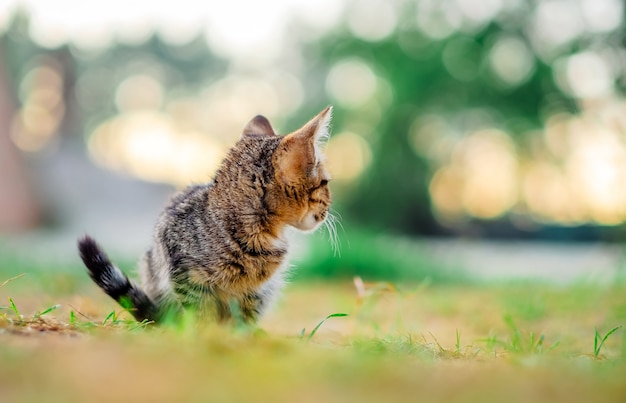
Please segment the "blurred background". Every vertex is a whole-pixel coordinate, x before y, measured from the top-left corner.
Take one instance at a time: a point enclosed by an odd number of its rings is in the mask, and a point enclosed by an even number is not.
[[[188,184],[209,180],[227,149],[237,140],[244,125],[256,114],[265,114],[280,134],[293,131],[328,104],[335,106],[332,134],[327,150],[333,179],[334,209],[341,218],[339,253],[333,251],[324,232],[297,241],[298,276],[324,277],[360,275],[367,278],[453,281],[463,275],[492,279],[535,276],[556,280],[585,277],[613,278],[623,272],[622,242],[626,236],[626,65],[625,7],[621,0],[297,0],[202,2],[192,0],[162,1],[0,0],[0,256],[0,274],[18,273],[31,266],[48,270],[80,270],[74,239],[88,231],[129,267],[149,244],[155,219],[173,191]]]

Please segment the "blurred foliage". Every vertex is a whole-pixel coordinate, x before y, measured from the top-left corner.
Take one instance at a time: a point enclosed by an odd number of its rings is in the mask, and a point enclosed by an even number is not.
[[[119,113],[115,107],[115,92],[120,82],[129,76],[138,72],[148,72],[158,78],[170,92],[184,91],[215,80],[225,74],[227,65],[226,61],[214,55],[200,36],[187,43],[176,46],[170,45],[154,33],[147,41],[133,45],[118,43],[104,50],[93,51],[83,50],[69,43],[54,49],[47,49],[32,41],[29,36],[29,16],[25,11],[14,16],[5,34],[0,35],[0,43],[4,52],[3,62],[7,65],[15,96],[20,94],[20,84],[30,70],[37,64],[37,59],[42,57],[61,64],[66,84],[65,93],[73,113],[66,118],[74,121],[69,132],[61,133],[70,136],[85,136],[100,122]],[[76,88],[81,78],[95,78],[97,85],[86,88],[87,94],[83,94]],[[90,77],[83,74],[88,72]]]
[[[294,41],[300,41],[301,65],[298,78],[304,90],[304,104],[289,115],[285,127],[296,127],[327,104],[335,104],[334,133],[353,132],[365,141],[371,155],[358,176],[334,185],[337,205],[348,223],[374,231],[435,235],[447,234],[586,239],[622,237],[620,224],[609,231],[597,230],[595,217],[565,223],[575,228],[559,231],[559,220],[536,221],[521,199],[488,218],[469,214],[451,221],[438,216],[429,187],[436,172],[446,162],[433,151],[416,144],[414,126],[422,120],[436,115],[456,128],[453,140],[457,142],[479,130],[495,129],[512,138],[517,155],[534,157],[537,134],[551,117],[563,112],[575,115],[581,110],[581,99],[558,83],[561,58],[591,50],[624,54],[624,24],[579,31],[547,50],[538,30],[544,14],[552,9],[539,3],[500,5],[499,12],[468,25],[463,21],[439,36],[430,35],[417,21],[428,12],[443,13],[444,20],[433,19],[430,24],[444,23],[451,12],[475,3],[470,1],[437,4],[426,1],[394,2],[396,20],[389,34],[373,38],[355,31],[353,22],[360,9],[369,5],[380,8],[382,3],[348,1],[343,22],[313,42],[294,27]],[[29,40],[29,19],[26,13],[18,13],[0,40],[15,95],[19,99],[20,85],[37,57],[48,57],[63,66],[65,110],[62,134],[68,137],[85,137],[104,121],[116,116],[115,92],[123,80],[133,74],[147,74],[158,81],[168,96],[191,94],[236,71],[228,61],[213,54],[202,34],[185,44],[171,45],[155,34],[138,45],[116,44],[103,50],[88,52],[69,43],[51,51]],[[374,95],[360,102],[344,102],[333,86],[333,71],[340,63],[353,60],[365,67],[367,80],[357,81],[355,91],[366,91],[369,84]],[[523,61],[528,64],[517,79],[507,81],[493,71],[494,48],[504,38],[511,38],[529,53]],[[618,98],[623,95],[626,81],[619,70],[612,85]],[[345,159],[355,158],[345,146],[341,151]],[[579,2],[571,1],[572,7],[582,7]],[[561,2],[550,8],[570,4]],[[618,59],[616,66],[625,66]]]
[[[439,41],[433,41],[415,30],[399,31],[382,41],[375,43],[361,40],[347,33],[334,35],[309,48],[310,58],[319,62],[314,67],[326,72],[335,63],[344,59],[356,57],[370,65],[377,75],[388,82],[393,94],[391,102],[381,110],[380,119],[372,126],[368,127],[373,159],[368,169],[341,199],[343,215],[349,220],[355,220],[377,230],[396,231],[412,234],[442,234],[450,231],[468,235],[531,236],[519,232],[506,217],[495,224],[471,218],[454,228],[442,228],[434,218],[428,188],[435,166],[424,156],[413,151],[411,143],[410,125],[421,116],[436,114],[452,120],[466,133],[487,125],[498,128],[512,135],[522,153],[529,144],[528,137],[535,130],[541,129],[548,117],[559,112],[577,113],[578,109],[577,101],[556,86],[554,66],[538,59],[536,69],[527,80],[517,86],[503,85],[487,68],[490,44],[501,34],[526,35],[522,27],[513,31],[494,22],[473,35],[455,34]],[[445,66],[443,54],[446,48],[457,43],[472,44],[462,56],[467,67],[476,69],[475,77],[468,80],[456,79]],[[535,236],[545,238],[561,237],[583,239],[600,237],[612,238],[621,231],[599,231],[590,226],[567,230],[558,230],[558,225],[555,230],[536,228],[532,231]],[[367,107],[357,110],[340,107],[336,113],[335,127],[350,126],[361,120],[367,125],[371,124],[370,111]],[[489,122],[477,122],[461,113],[472,109],[486,112]],[[581,43],[571,46],[571,53],[598,38],[584,38]],[[321,81],[325,74],[318,72],[318,77]],[[623,83],[618,90],[624,92]]]
[[[12,278],[19,277],[11,283],[11,289],[16,290],[26,289],[31,291],[35,288],[43,290],[48,294],[54,295],[75,293],[79,287],[91,286],[88,276],[84,272],[78,261],[52,257],[43,252],[36,257],[31,253],[27,253],[23,250],[17,250],[0,244],[0,283]]]
[[[370,233],[366,231],[340,231],[338,239],[339,246],[337,251],[333,251],[325,234],[321,233],[316,234],[308,246],[308,251],[294,262],[295,269],[289,275],[295,280],[306,279],[335,279],[340,278],[351,279],[356,276],[361,277],[367,281],[402,281],[447,284],[467,283],[469,280],[460,267],[448,267],[444,264],[429,257],[424,251],[425,245],[410,239]]]
[[[544,109],[560,106],[564,108],[575,108],[574,104],[555,87],[550,66],[542,64],[529,81],[514,89],[498,87],[493,77],[483,68],[472,81],[461,81],[453,77],[443,64],[442,52],[448,45],[457,41],[471,41],[476,47],[467,56],[471,65],[484,66],[487,53],[483,48],[486,41],[502,32],[502,28],[492,25],[473,37],[458,34],[434,43],[417,32],[398,33],[375,45],[349,36],[328,38],[318,49],[320,60],[327,60],[329,64],[348,57],[359,57],[372,66],[378,75],[387,80],[393,91],[392,102],[384,109],[376,126],[368,129],[377,134],[373,141],[374,158],[368,170],[361,178],[354,191],[346,197],[346,213],[351,217],[380,229],[394,229],[410,233],[436,233],[440,231],[431,213],[428,186],[433,169],[425,158],[414,152],[410,143],[409,129],[413,121],[421,115],[433,113],[451,117],[460,112],[474,108],[486,109],[493,120],[491,124],[519,136],[530,130],[541,128]],[[347,120],[367,119],[358,111],[344,110],[337,113],[338,119],[335,124],[340,127]],[[421,45],[411,54],[400,46],[405,41]],[[469,121],[460,123],[469,130],[473,122]]]

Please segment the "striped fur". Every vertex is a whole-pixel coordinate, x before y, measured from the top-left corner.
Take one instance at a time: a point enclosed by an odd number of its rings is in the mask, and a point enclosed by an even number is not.
[[[246,126],[240,139],[227,155],[211,183],[190,187],[173,197],[159,218],[155,227],[152,246],[140,261],[141,288],[115,267],[95,241],[87,236],[78,241],[80,253],[91,277],[109,296],[128,308],[137,320],[161,320],[165,315],[191,309],[202,317],[226,321],[236,315],[249,322],[255,321],[265,312],[283,283],[288,243],[284,236],[285,229],[290,226],[306,231],[313,230],[326,220],[331,201],[328,184],[330,177],[325,167],[320,142],[327,138],[331,112],[330,106],[298,130],[286,136],[277,136],[265,117],[257,116]]]

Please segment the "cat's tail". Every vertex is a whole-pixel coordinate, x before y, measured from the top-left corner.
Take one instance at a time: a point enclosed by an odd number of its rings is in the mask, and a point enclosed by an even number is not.
[[[129,279],[124,273],[111,262],[106,254],[93,238],[86,235],[78,241],[78,248],[82,259],[88,270],[88,272],[93,281],[107,294],[125,308],[139,321],[149,320],[150,321],[157,321],[159,310],[157,306],[137,284]]]

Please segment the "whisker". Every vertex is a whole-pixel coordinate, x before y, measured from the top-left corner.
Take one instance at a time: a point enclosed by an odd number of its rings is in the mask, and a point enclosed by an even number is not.
[[[335,241],[333,236],[333,232],[331,220],[330,219],[326,221],[325,226],[328,233],[329,240],[331,247],[333,251],[333,255],[337,254],[336,253],[336,246]]]
[[[336,224],[339,223],[339,224],[343,230],[343,227],[340,222],[338,222],[337,218],[334,214],[329,211],[326,219],[324,223],[329,235],[329,241],[330,241],[334,256],[341,256],[340,247],[340,242],[337,230]]]
[[[339,212],[331,209],[332,213],[334,217],[340,220],[344,219],[343,218]]]
[[[340,213],[334,210],[331,210],[333,218],[336,224],[340,224],[339,225],[342,230],[344,230],[344,228],[341,222],[341,221],[343,218]]]

